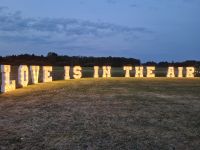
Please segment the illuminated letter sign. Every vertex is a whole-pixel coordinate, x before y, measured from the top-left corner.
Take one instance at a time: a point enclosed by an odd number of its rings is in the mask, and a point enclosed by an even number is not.
[[[1,92],[4,92],[2,93],[10,91],[15,90],[16,86],[15,80],[11,80],[10,82],[10,73],[11,69],[10,65],[1,65],[2,79]]]
[[[132,69],[132,67],[130,66],[125,66],[124,65],[123,70],[125,70],[125,77],[130,77],[130,72]]]
[[[39,81],[40,70],[40,66],[30,66],[30,69],[29,69],[27,65],[20,65],[18,68],[18,84],[22,87],[26,87],[29,83],[29,71],[30,71],[31,83],[36,85]],[[1,87],[1,91],[2,93],[10,91],[15,89],[16,88],[16,84],[15,80],[10,80],[11,69],[11,65],[1,65],[2,81]],[[170,68],[169,66],[166,75],[169,78],[173,78],[177,76],[179,78],[185,77],[188,78],[194,78],[195,76],[195,68],[193,67],[182,67],[174,68],[172,65]],[[139,78],[144,77],[144,76],[148,78],[154,78],[155,76],[155,66],[149,66],[145,67],[146,71],[143,66],[136,66],[135,69],[135,76],[133,77]],[[64,66],[63,71],[64,69],[64,80],[68,80],[70,79],[70,75],[72,74],[74,79],[80,79],[82,76],[82,70],[81,66],[74,66],[73,68],[73,72],[70,72],[70,66]],[[52,82],[52,78],[51,73],[53,70],[52,66],[42,66],[42,72],[43,72],[41,76],[42,78],[42,82]],[[107,78],[111,77],[111,66],[103,66],[102,69],[102,76],[103,78]],[[125,66],[122,68],[122,72],[124,69],[125,73],[125,77],[127,78],[131,77],[131,71],[133,68],[133,66]],[[93,71],[93,77],[95,78],[99,78],[100,76],[99,72],[100,68],[99,66],[94,66]]]
[[[193,78],[194,77],[194,73],[195,71],[194,67],[186,67],[186,77],[189,78]]]
[[[66,80],[70,79],[70,67],[69,66],[65,66],[64,69],[65,73],[64,78],[64,80]]]
[[[40,67],[38,66],[30,66],[31,77],[32,81],[33,84],[37,84],[38,82],[39,77],[39,73]]]
[[[135,67],[135,77],[143,77],[143,66],[139,66],[141,67]]]
[[[20,65],[18,71],[18,80],[19,84],[23,87],[26,87],[28,85],[29,79],[29,71],[27,66],[25,65]]]
[[[174,68],[175,67],[168,67],[167,76],[167,77],[171,78],[169,77],[175,77]]]
[[[178,77],[181,78],[183,77],[183,67],[178,67]]]
[[[103,78],[107,78],[111,77],[111,66],[103,66]]]
[[[99,66],[94,66],[94,78],[98,78],[99,76]]]
[[[81,73],[82,69],[80,66],[75,66],[73,69],[74,76],[73,74],[74,79],[80,79],[82,76],[82,71]]]
[[[148,66],[147,69],[147,77],[155,77],[155,73],[152,71],[155,71],[155,66]]]
[[[43,82],[52,82],[52,76],[50,74],[52,71],[52,66],[43,66]]]

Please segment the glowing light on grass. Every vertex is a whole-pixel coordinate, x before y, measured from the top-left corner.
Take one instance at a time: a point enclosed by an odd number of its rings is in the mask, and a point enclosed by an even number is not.
[[[82,69],[80,66],[75,66],[73,69],[74,76],[73,74],[74,79],[80,79],[82,76],[82,71],[81,73]]]
[[[103,66],[103,78],[107,78],[111,77],[111,66]]]
[[[16,84],[15,80],[10,80],[10,75],[11,69],[10,65],[1,65],[2,79],[1,92],[4,92],[2,93],[6,92],[11,91],[16,89]]]
[[[132,70],[132,66],[125,66],[124,65],[123,70],[125,70],[125,77],[128,77],[126,78],[130,77],[130,71]]]
[[[29,73],[28,66],[24,65],[20,65],[18,69],[18,79],[19,85],[23,86],[21,87],[26,87],[28,85],[29,79]]]
[[[50,74],[52,71],[52,66],[43,66],[42,70],[43,68],[43,82],[52,82],[52,76]]]

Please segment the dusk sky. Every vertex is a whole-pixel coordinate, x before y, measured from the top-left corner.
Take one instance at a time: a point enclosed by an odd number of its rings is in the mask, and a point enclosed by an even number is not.
[[[195,59],[200,61],[200,0],[0,0],[0,55],[8,55],[26,53],[41,55],[46,55],[49,51],[53,51],[61,55],[104,56],[118,56],[138,58],[144,61],[173,61],[179,61]]]

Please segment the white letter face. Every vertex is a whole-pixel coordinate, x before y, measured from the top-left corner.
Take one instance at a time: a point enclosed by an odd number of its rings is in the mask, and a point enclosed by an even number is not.
[[[81,73],[82,69],[80,66],[74,66],[73,71],[74,75],[72,76],[76,79],[80,79],[82,76],[82,71]]]
[[[195,68],[193,67],[186,67],[186,77],[189,78],[193,78],[194,76]]]
[[[125,77],[130,77],[130,72],[132,69],[132,67],[130,66],[125,66],[124,65],[123,70],[125,70]]]
[[[98,78],[99,76],[99,66],[94,66],[94,78]]]
[[[43,82],[52,82],[52,76],[50,74],[52,71],[52,66],[43,66]]]
[[[170,77],[172,78],[175,77],[174,68],[175,67],[168,67],[167,77],[171,78]]]
[[[183,77],[183,67],[178,67],[178,77],[181,78]]]
[[[148,66],[147,69],[147,77],[154,78],[155,77],[155,73],[152,71],[155,71],[155,66]]]
[[[17,89],[16,88],[16,84],[15,80],[10,81],[10,74],[11,68],[10,70],[10,65],[1,65],[2,79],[1,92],[3,93]]]
[[[111,66],[103,66],[103,78],[107,78],[111,77]]]
[[[65,73],[64,78],[64,80],[66,80],[70,79],[70,66],[64,66]]]
[[[143,66],[139,67],[135,67],[135,77],[143,77]]]
[[[29,71],[27,66],[25,65],[20,65],[18,71],[18,80],[19,84],[23,87],[26,87],[28,85],[29,79]]]
[[[32,81],[33,84],[37,84],[38,83],[39,75],[40,66],[30,66],[31,77]]]

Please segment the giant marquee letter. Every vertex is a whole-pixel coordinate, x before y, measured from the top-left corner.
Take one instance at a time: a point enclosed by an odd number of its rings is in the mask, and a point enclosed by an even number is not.
[[[64,66],[65,75],[64,76],[64,80],[66,80],[70,79],[70,66]]]
[[[123,70],[125,70],[125,77],[130,77],[130,72],[132,69],[132,67],[130,66],[125,66],[124,65]]]
[[[143,66],[137,67],[139,66],[135,67],[135,77],[143,77]]]
[[[76,79],[80,79],[82,76],[82,71],[81,73],[82,69],[80,66],[74,66],[73,71],[74,75],[72,76]]]
[[[147,69],[147,77],[151,77],[151,78],[155,77],[155,73],[152,71],[155,71],[155,66],[150,66],[146,67]]]
[[[52,71],[52,66],[43,66],[42,71],[43,69],[43,82],[52,82],[52,76],[50,74]]]
[[[39,75],[40,66],[30,66],[31,77],[32,81],[33,84],[37,84],[38,83]]]
[[[99,76],[99,66],[94,66],[94,78],[98,78]]]
[[[174,68],[175,67],[168,67],[167,76],[167,77],[171,78],[169,77],[175,77]]]
[[[4,92],[2,93],[6,92],[11,91],[16,89],[16,84],[15,80],[11,80],[10,82],[10,73],[11,69],[10,65],[1,65],[2,79],[1,92]]]
[[[186,77],[189,78],[193,78],[194,76],[195,71],[194,67],[186,67]]]
[[[183,67],[178,67],[178,77],[181,78],[183,77]]]
[[[18,82],[22,87],[26,87],[28,85],[29,79],[29,71],[28,66],[24,65],[20,65],[18,69]]]
[[[107,78],[111,77],[111,66],[103,66],[103,78]]]

